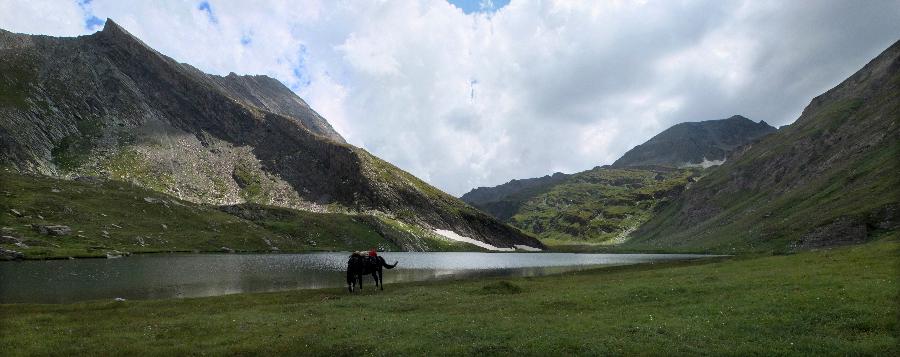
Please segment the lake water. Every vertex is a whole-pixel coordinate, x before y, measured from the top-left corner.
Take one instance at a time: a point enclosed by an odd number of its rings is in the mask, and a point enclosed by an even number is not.
[[[299,254],[158,254],[138,255],[117,259],[94,259],[0,262],[0,303],[63,303],[86,300],[123,298],[128,299],[148,299],[210,296],[239,293],[321,288],[346,286],[345,269],[349,252]],[[398,267],[384,272],[384,282],[387,290],[395,282],[494,276],[534,276],[566,272],[604,266],[707,258],[703,255],[669,254],[582,254],[560,253],[454,253],[386,252],[381,254],[390,263],[399,261]],[[365,290],[375,288],[371,276],[366,276],[363,281]]]

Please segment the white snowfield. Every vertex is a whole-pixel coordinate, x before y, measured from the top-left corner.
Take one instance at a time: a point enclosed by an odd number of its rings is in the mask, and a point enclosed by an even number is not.
[[[703,161],[699,163],[687,163],[680,166],[680,168],[688,168],[693,167],[708,168],[714,166],[718,166],[724,164],[727,158],[725,158],[718,160],[709,160],[705,157],[703,157]]]
[[[505,251],[509,252],[517,250],[516,249],[528,251],[541,251],[541,249],[524,245],[514,245],[514,248],[502,248],[468,237],[462,236],[453,231],[439,229],[435,229],[434,233],[452,240],[468,243],[493,251]]]
[[[529,251],[542,251],[542,249],[525,245],[514,245],[515,248],[520,250]]]

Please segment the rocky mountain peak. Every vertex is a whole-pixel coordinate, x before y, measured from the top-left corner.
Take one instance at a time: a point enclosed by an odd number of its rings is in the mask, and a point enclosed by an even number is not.
[[[137,48],[143,51],[147,51],[162,56],[151,47],[116,23],[111,19],[108,18],[106,21],[102,30],[90,36],[100,39],[107,45],[117,45],[132,50]]]
[[[229,74],[225,76],[210,74],[155,51],[110,19],[102,30],[92,35],[66,38],[0,32],[0,158],[0,166],[16,171],[60,177],[96,176],[123,181],[196,203],[218,205],[250,203],[320,212],[327,211],[381,212],[386,219],[402,221],[429,235],[438,235],[438,229],[507,249],[520,244],[543,247],[535,238],[504,224],[361,149],[346,143],[327,121],[280,81],[267,76]],[[410,242],[419,242],[420,233],[410,238]]]
[[[611,166],[616,167],[655,166],[678,167],[706,162],[716,162],[725,160],[730,152],[761,137],[777,130],[763,121],[755,122],[741,115],[734,115],[724,119],[681,123],[673,126],[627,152]]]

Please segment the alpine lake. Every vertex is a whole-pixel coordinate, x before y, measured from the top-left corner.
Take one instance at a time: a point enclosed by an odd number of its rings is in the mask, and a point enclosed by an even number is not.
[[[114,299],[157,299],[213,296],[240,293],[340,287],[346,285],[345,270],[349,253],[345,252],[295,254],[144,254],[114,259],[40,260],[0,263],[0,303],[66,303],[89,300]],[[395,282],[492,277],[523,277],[556,274],[607,266],[699,259],[712,256],[683,254],[589,254],[567,253],[486,253],[464,252],[385,252],[380,254],[390,263],[399,262],[397,268],[384,270],[384,282],[387,290]],[[374,280],[366,275],[363,279],[364,289],[375,289]]]

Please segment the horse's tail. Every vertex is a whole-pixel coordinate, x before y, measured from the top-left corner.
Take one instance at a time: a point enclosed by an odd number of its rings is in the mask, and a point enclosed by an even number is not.
[[[383,257],[378,257],[381,259],[379,259],[382,266],[388,269],[391,269],[395,267],[398,263],[398,261],[395,261],[395,263],[393,265],[387,264]]]

